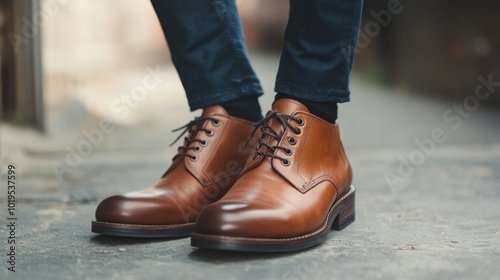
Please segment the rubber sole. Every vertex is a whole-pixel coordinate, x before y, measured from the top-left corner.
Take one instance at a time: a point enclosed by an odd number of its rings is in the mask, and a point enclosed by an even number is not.
[[[252,238],[227,236],[209,235],[193,233],[191,237],[191,245],[195,247],[201,248],[232,251],[255,252],[285,252],[301,250],[318,245],[327,239],[331,229],[340,231],[355,221],[355,189],[352,185],[350,191],[336,202],[330,209],[326,219],[322,226],[316,231],[300,236],[288,238]]]
[[[92,232],[105,235],[125,237],[144,238],[162,238],[185,237],[190,236],[194,228],[194,223],[179,224],[173,225],[150,225],[128,224],[113,223],[94,221],[92,223]]]

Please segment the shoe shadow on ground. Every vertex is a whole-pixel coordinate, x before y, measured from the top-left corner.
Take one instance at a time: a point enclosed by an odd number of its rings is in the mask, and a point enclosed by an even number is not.
[[[310,250],[314,250],[316,247],[308,249],[290,252],[274,252],[276,253],[268,252],[264,253],[256,252],[241,252],[193,248],[192,252],[186,251],[189,259],[196,261],[210,263],[235,263],[256,260],[268,260],[292,256],[304,253]],[[102,246],[119,246],[149,244],[169,242],[170,241],[184,239],[189,243],[189,237],[167,238],[139,238],[123,237],[100,235],[90,237],[90,242]]]
[[[263,253],[257,252],[245,252],[227,251],[207,249],[196,249],[188,254],[188,258],[192,259],[192,260],[210,263],[233,263],[249,261],[254,260],[268,260],[280,258],[288,257],[304,253],[310,250],[316,249],[314,247],[307,249],[298,251],[286,252],[267,252]]]
[[[124,237],[110,236],[102,235],[98,235],[90,238],[90,242],[94,243],[98,245],[109,245],[113,246],[124,245],[147,244],[165,242],[182,239],[187,237],[167,238],[142,238]]]

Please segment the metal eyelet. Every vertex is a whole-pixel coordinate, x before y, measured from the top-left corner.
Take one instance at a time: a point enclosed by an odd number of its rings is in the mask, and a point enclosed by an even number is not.
[[[284,160],[281,160],[281,163],[285,166],[289,166],[290,165],[290,161],[286,159],[282,159]]]
[[[256,160],[259,156],[259,154],[255,153],[252,158],[254,160]]]
[[[213,126],[218,127],[220,126],[221,122],[218,120],[213,120],[212,122]]]
[[[285,155],[290,156],[294,153],[293,152],[291,149],[287,149],[285,150],[284,151]]]
[[[207,131],[206,130],[206,135],[209,136],[213,136],[214,134],[215,133],[211,130]]]
[[[200,152],[201,151],[201,147],[197,146],[195,147],[194,148],[195,153],[196,152]]]
[[[192,162],[196,162],[198,160],[198,156],[191,156],[190,159]]]
[[[288,143],[291,145],[295,145],[297,142],[295,138],[291,137],[289,138],[288,139]]]
[[[204,147],[208,145],[206,144],[208,144],[206,140],[202,140],[200,143],[200,145]]]
[[[297,123],[299,126],[303,126],[305,123],[305,121],[301,118],[300,117],[297,121]]]

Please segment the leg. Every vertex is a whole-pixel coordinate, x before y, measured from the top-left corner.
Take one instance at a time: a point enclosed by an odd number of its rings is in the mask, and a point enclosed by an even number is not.
[[[349,78],[354,58],[354,52],[358,36],[361,17],[362,0],[347,0],[343,1],[331,0],[327,1],[315,0],[290,0],[290,17],[285,34],[284,45],[275,87],[277,94],[276,99],[291,98],[299,101],[308,107],[311,112],[320,117],[333,123],[337,118],[337,103],[350,101]]]
[[[234,0],[201,1],[189,0],[153,0],[152,2],[166,36],[173,62],[178,72],[186,92],[191,110],[202,108],[245,97],[253,97],[255,101],[263,92],[260,84],[248,60],[241,24]]]
[[[358,36],[361,17],[362,0],[290,0],[290,17],[285,33],[284,45],[275,87],[276,92],[316,102],[335,102],[340,103],[349,101],[349,77],[353,62],[356,43]]]
[[[187,136],[174,157],[171,165],[159,181],[147,188],[137,191],[109,197],[100,203],[96,210],[96,220],[92,222],[92,232],[117,236],[140,237],[172,237],[189,236],[194,228],[194,223],[201,209],[207,205],[220,199],[236,181],[251,149],[244,145],[253,127],[251,120],[261,119],[257,98],[263,91],[248,61],[234,0],[203,1],[185,0],[154,0],[153,3],[158,14],[168,40],[173,60],[185,88],[191,109],[203,108],[202,115],[184,126]]]
[[[273,109],[257,126],[254,131],[257,144],[237,181],[222,199],[204,208],[199,214],[190,244],[197,247],[241,251],[292,251],[311,247],[325,241],[331,229],[341,230],[355,220],[355,190],[352,184],[352,170],[343,148],[336,116],[336,103],[349,101],[348,77],[352,64],[353,53],[343,54],[342,47],[355,45],[360,19],[361,0],[291,0],[290,20],[285,33],[285,42],[276,84],[277,100],[273,105]]]

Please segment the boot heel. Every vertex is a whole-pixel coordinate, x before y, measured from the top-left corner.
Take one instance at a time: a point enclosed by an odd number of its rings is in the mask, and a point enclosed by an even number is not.
[[[354,192],[348,196],[345,200],[339,213],[335,219],[332,225],[332,229],[337,230],[339,231],[343,229],[353,222],[354,222],[355,218],[355,194]]]

